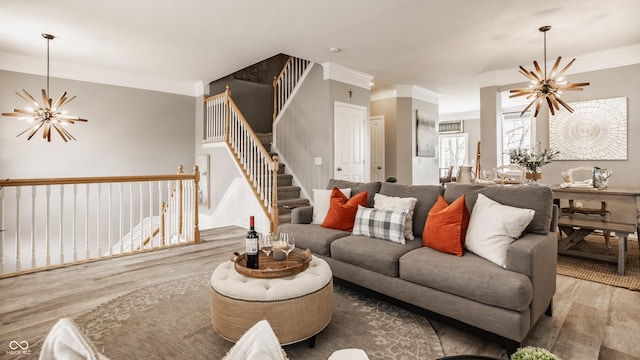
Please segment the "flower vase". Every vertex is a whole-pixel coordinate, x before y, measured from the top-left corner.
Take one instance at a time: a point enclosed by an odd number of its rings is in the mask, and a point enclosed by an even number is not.
[[[540,169],[533,170],[531,169],[527,169],[525,173],[525,177],[527,181],[527,184],[534,185],[538,185],[539,182],[542,177],[542,174]]]

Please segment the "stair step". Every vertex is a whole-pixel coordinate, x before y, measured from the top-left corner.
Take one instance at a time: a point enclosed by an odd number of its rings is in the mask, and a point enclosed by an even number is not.
[[[289,174],[278,174],[277,177],[277,181],[278,187],[288,186],[292,186],[293,176]]]
[[[300,197],[300,192],[301,188],[298,186],[278,186],[278,188],[277,195],[279,200],[298,198]]]

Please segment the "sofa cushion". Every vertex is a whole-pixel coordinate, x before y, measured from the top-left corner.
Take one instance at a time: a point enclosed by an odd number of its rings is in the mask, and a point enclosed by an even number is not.
[[[358,206],[367,204],[366,203],[367,192],[363,192],[356,195],[349,199],[336,187],[332,191],[330,201],[330,206],[326,216],[322,224],[322,227],[346,231],[352,231]]]
[[[325,256],[331,256],[330,244],[335,240],[350,235],[350,232],[339,230],[324,228],[319,225],[311,224],[281,224],[278,228],[279,232],[285,232],[293,234],[296,242],[296,247],[303,249],[310,249],[313,253]]]
[[[335,240],[331,244],[331,258],[367,269],[388,276],[398,276],[398,261],[401,256],[412,250],[422,246],[422,243],[417,241],[409,241],[404,244],[393,243],[389,241],[362,236],[356,236],[352,235]]]
[[[425,225],[427,216],[429,211],[436,202],[439,195],[442,195],[444,191],[444,187],[433,185],[405,185],[389,183],[382,183],[380,189],[380,193],[384,195],[404,198],[413,197],[417,199],[417,201],[414,209],[413,224],[413,231],[414,237],[422,237],[423,230]]]
[[[374,195],[380,191],[381,183],[377,182],[361,183],[335,179],[331,179],[328,184],[327,189],[333,189],[333,187],[344,188],[351,188],[351,195],[352,197],[360,193],[365,191],[368,193],[366,207],[373,207],[374,203]]]
[[[400,277],[405,280],[470,299],[479,302],[516,311],[522,311],[527,309],[532,300],[533,294],[532,284],[526,275],[510,271],[506,271],[489,261],[469,252],[460,257],[455,257],[427,247],[423,247],[407,253],[399,259],[399,265]]]
[[[452,203],[448,204],[441,195],[430,211],[425,226],[423,234],[423,245],[450,254],[461,256],[463,255],[466,231],[468,226],[470,215],[464,200],[465,196],[463,195]]]
[[[322,224],[326,216],[329,209],[330,205],[331,194],[333,190],[317,189],[313,189],[313,197],[314,201],[313,205],[312,222],[310,223],[317,224]],[[340,189],[347,199],[351,197],[351,188]]]
[[[352,235],[361,235],[380,239],[387,240],[401,244],[405,244],[404,230],[406,218],[408,215],[408,209],[393,211],[387,211],[359,206],[357,211],[352,233]]]
[[[517,186],[490,186],[449,183],[444,193],[444,198],[448,203],[458,198],[462,193],[466,194],[466,202],[471,213],[476,201],[478,193],[482,193],[491,199],[505,205],[522,208],[535,210],[535,214],[533,219],[526,229],[527,232],[532,232],[545,235],[550,231],[553,215],[553,194],[550,188],[543,186],[531,186],[527,185]]]
[[[534,217],[535,211],[530,209],[524,209],[503,205],[495,201],[490,199],[483,194],[478,194],[477,201],[471,214],[465,243],[468,250],[503,267],[506,267],[507,249],[510,244],[522,235],[524,230]]]
[[[407,240],[414,240],[413,229],[413,217],[415,206],[417,199],[413,197],[404,198],[389,196],[378,193],[374,195],[374,208],[387,211],[407,210],[407,215],[405,220],[404,233],[404,238]]]

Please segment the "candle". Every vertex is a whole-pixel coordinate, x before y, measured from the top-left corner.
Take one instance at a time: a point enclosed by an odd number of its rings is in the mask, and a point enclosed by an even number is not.
[[[272,244],[273,254],[273,259],[278,261],[285,260],[286,260],[286,255],[283,249],[287,246],[285,241],[279,240],[278,241],[274,241]]]

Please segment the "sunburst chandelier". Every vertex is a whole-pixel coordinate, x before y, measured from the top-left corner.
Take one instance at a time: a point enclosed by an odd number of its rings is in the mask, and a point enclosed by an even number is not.
[[[47,88],[42,90],[42,97],[43,105],[40,105],[36,99],[23,89],[21,93],[15,92],[18,96],[27,102],[30,105],[24,109],[13,109],[13,112],[7,113],[2,113],[3,116],[18,117],[19,120],[23,120],[34,124],[16,136],[17,137],[29,132],[27,140],[29,140],[41,129],[43,129],[43,136],[49,143],[51,140],[51,133],[55,130],[62,138],[66,142],[71,139],[76,140],[64,127],[64,125],[73,124],[77,121],[82,122],[89,121],[76,116],[67,115],[65,111],[59,110],[77,97],[67,98],[67,91],[63,92],[58,99],[54,102],[48,97],[49,91],[49,42],[56,37],[49,34],[42,34],[43,38],[47,39]]]
[[[555,111],[560,109],[560,104],[571,113],[574,111],[571,106],[561,99],[560,96],[564,91],[583,91],[581,87],[590,85],[587,83],[579,83],[571,84],[564,80],[563,75],[566,71],[574,62],[575,58],[568,63],[562,70],[556,72],[560,64],[561,58],[559,56],[547,77],[546,56],[546,32],[550,30],[552,26],[544,26],[539,28],[539,31],[544,33],[544,73],[540,68],[537,61],[532,61],[536,72],[527,70],[522,66],[519,67],[521,73],[531,80],[531,85],[527,88],[510,90],[510,98],[522,96],[527,96],[526,99],[534,98],[521,113],[520,116],[524,115],[531,106],[535,104],[535,110],[534,117],[537,117],[539,111],[542,104],[545,100],[552,115],[555,115]]]

